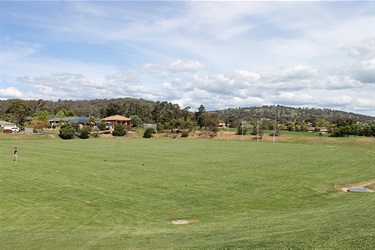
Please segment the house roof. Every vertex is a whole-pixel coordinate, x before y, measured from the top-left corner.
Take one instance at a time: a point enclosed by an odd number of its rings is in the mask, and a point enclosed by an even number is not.
[[[77,118],[79,117],[66,117],[62,118],[57,117],[47,120],[50,122],[68,122]]]
[[[0,126],[9,125],[7,126],[11,125],[14,125],[15,127],[16,124],[1,120],[0,122]]]
[[[104,118],[103,119],[103,120],[108,121],[131,121],[131,119],[120,115],[113,115],[115,116],[111,116]]]
[[[84,124],[89,123],[89,117],[78,117],[76,118],[69,121],[69,122],[73,123]]]

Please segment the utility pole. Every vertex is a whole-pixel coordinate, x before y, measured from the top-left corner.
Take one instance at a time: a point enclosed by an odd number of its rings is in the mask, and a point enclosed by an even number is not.
[[[244,140],[244,136],[243,123],[243,118],[241,123],[242,133],[242,143]]]
[[[228,142],[230,140],[230,136],[229,127],[229,123],[227,124],[228,136]]]
[[[276,113],[273,115],[275,115],[274,118],[274,128],[273,139],[273,143],[275,143],[276,129]]]
[[[257,142],[259,142],[259,127],[260,119],[258,119],[257,128]]]

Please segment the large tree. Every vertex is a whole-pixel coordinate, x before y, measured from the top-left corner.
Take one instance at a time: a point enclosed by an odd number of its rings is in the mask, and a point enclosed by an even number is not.
[[[201,128],[205,126],[204,121],[205,123],[204,119],[204,115],[206,112],[205,107],[204,105],[200,105],[198,109],[198,112],[195,112],[195,119],[197,123],[197,125]]]
[[[12,102],[8,108],[5,113],[8,114],[12,122],[14,122],[18,125],[23,126],[26,118],[28,116],[30,112],[29,110],[23,101],[19,100],[16,100]]]

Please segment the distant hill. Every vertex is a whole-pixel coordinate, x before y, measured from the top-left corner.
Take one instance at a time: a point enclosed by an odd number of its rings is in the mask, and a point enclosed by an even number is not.
[[[212,112],[218,113],[219,119],[223,120],[229,116],[236,116],[240,119],[248,120],[251,121],[263,118],[274,120],[275,118],[275,114],[278,121],[284,123],[292,121],[301,121],[314,123],[317,118],[324,119],[331,123],[333,123],[339,119],[351,119],[358,122],[367,123],[375,123],[375,117],[358,114],[335,110],[329,109],[307,108],[297,108],[278,105],[271,105],[271,106],[231,108],[223,110],[217,110]]]

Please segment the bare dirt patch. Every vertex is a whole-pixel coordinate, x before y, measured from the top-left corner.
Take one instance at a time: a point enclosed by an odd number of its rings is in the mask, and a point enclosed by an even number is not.
[[[182,219],[177,219],[175,220],[169,221],[168,224],[179,225],[184,225],[198,222],[198,220],[194,220]]]
[[[368,192],[375,192],[375,179],[371,179],[373,180],[369,180],[356,183],[352,184],[345,185],[345,187],[341,186],[337,186],[337,189],[341,190],[345,192],[348,192],[348,189],[351,188],[366,188],[370,191]]]

